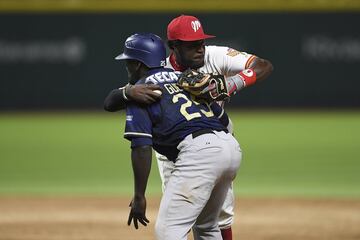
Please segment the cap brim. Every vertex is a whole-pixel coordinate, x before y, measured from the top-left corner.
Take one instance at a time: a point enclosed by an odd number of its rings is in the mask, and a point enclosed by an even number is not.
[[[211,35],[203,34],[205,35],[195,37],[181,38],[180,38],[176,40],[187,41],[195,41],[207,39],[211,38],[215,38],[217,36]]]

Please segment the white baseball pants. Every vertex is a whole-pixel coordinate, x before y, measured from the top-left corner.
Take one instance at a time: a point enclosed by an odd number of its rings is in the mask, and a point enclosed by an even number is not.
[[[190,230],[193,229],[195,240],[222,240],[218,224],[218,218],[229,188],[233,180],[240,165],[241,157],[241,152],[239,144],[233,136],[224,132],[218,132],[214,131],[214,134],[209,133],[193,138],[191,134],[184,139],[178,146],[180,152],[171,174],[165,177],[166,180],[164,193],[162,198],[155,228],[156,235],[158,240],[185,240]]]

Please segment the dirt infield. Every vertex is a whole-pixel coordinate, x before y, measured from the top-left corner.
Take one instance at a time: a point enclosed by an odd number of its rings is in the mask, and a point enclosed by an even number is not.
[[[128,205],[130,198],[88,198],[84,197],[70,198],[30,198],[0,197],[0,240],[108,240],[147,240],[154,239],[153,230],[159,198],[148,198],[148,217],[151,222],[148,227],[137,230],[127,226]],[[270,199],[238,198],[236,206],[236,218],[233,227],[234,239],[241,240],[283,240],[287,239],[292,240],[351,240],[360,239],[360,200],[310,200],[288,199]]]

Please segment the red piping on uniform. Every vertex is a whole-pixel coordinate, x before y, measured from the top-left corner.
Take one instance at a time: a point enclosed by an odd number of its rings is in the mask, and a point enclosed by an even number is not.
[[[182,72],[186,70],[186,68],[178,64],[176,61],[175,55],[172,53],[171,52],[169,59],[170,64],[171,64],[175,71],[180,71]]]

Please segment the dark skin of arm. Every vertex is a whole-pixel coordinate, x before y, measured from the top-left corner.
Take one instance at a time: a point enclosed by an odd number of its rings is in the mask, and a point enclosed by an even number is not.
[[[258,81],[262,81],[267,78],[271,74],[273,70],[273,66],[271,62],[265,59],[257,58],[250,64],[250,68],[252,68],[256,73],[256,80]]]
[[[131,208],[128,220],[128,224],[130,227],[132,220],[136,229],[138,229],[138,222],[139,222],[146,227],[149,222],[145,215],[146,209],[146,201],[145,194],[149,173],[150,173],[152,156],[152,146],[142,146],[140,147],[132,148],[131,156],[132,160],[132,164],[134,175],[134,184],[135,182],[134,196],[129,206],[132,207]]]
[[[158,85],[150,84],[140,84],[138,85],[130,85],[126,86],[126,95],[130,101],[134,101],[140,104],[148,105],[157,101],[162,97],[158,94],[152,91],[157,90],[162,90]],[[123,89],[114,89],[109,93],[104,102],[104,108],[106,111],[113,112],[125,109],[127,100],[123,96]]]

